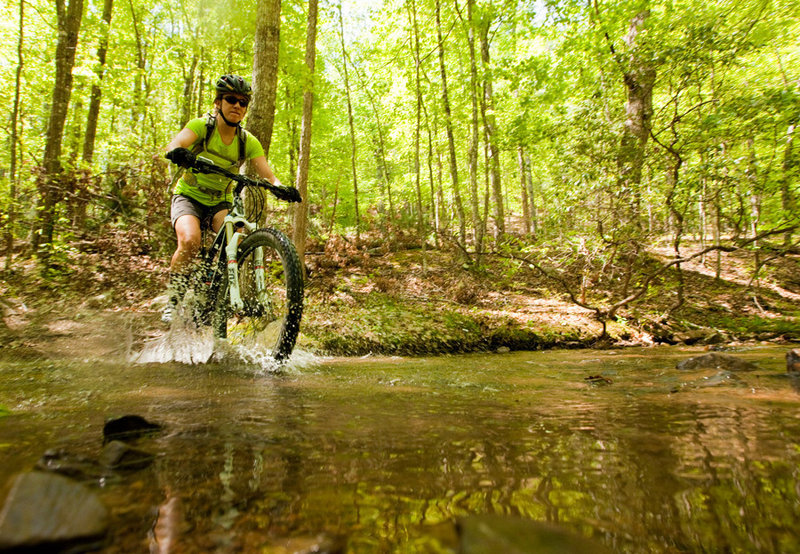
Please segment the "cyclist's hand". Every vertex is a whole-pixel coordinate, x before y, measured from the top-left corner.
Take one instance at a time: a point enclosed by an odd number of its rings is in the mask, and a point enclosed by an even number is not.
[[[284,200],[289,202],[300,203],[302,202],[302,198],[297,188],[290,186],[276,186],[271,189],[274,195],[279,199]]]
[[[181,167],[188,168],[194,165],[196,161],[196,155],[187,149],[182,147],[178,147],[168,152],[165,157],[172,162]]]

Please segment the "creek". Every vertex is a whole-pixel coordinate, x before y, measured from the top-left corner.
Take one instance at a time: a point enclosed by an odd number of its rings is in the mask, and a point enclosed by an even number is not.
[[[157,539],[179,545],[175,552],[303,552],[321,541],[339,541],[347,552],[455,552],[459,545],[452,522],[470,514],[501,514],[549,524],[600,543],[615,552],[787,552],[800,550],[800,398],[783,360],[788,347],[754,346],[733,353],[758,365],[758,370],[726,374],[713,370],[678,371],[675,363],[703,351],[678,347],[597,351],[575,350],[412,358],[317,358],[302,354],[280,374],[242,362],[214,360],[204,364],[134,363],[122,360],[0,359],[0,403],[11,413],[0,418],[0,499],[7,495],[11,475],[31,469],[47,449],[60,449],[75,456],[95,456],[102,444],[103,423],[109,418],[134,413],[163,426],[162,432],[138,440],[136,446],[156,455],[150,467],[101,479],[91,484],[112,513],[106,552],[143,552]]]

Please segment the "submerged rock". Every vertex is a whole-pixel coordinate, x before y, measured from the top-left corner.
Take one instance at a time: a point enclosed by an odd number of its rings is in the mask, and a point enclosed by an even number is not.
[[[148,421],[143,417],[136,415],[126,415],[121,417],[108,420],[105,424],[103,430],[104,441],[107,442],[117,440],[134,440],[138,438],[152,434],[161,430],[162,426]]]
[[[679,362],[676,367],[680,370],[713,369],[719,369],[731,371],[752,371],[758,369],[757,365],[732,355],[714,352],[704,355],[698,356]]]
[[[0,514],[0,550],[11,549],[28,549],[39,552],[58,552],[65,547],[97,541],[105,534],[108,527],[108,511],[94,492],[87,487],[60,475],[41,472],[22,473],[16,477]]]
[[[112,441],[105,446],[102,452],[100,461],[103,466],[113,469],[120,470],[133,470],[142,469],[150,464],[154,459],[154,455],[148,452],[134,448],[127,444],[121,441]]]
[[[37,470],[46,471],[60,474],[78,481],[95,481],[105,477],[106,471],[96,460],[82,456],[72,454],[63,449],[52,449],[45,452],[43,456],[39,459],[35,466]]]
[[[460,539],[460,554],[467,554],[557,554],[602,554],[610,552],[605,546],[597,542],[547,524],[519,518],[496,515],[479,515],[458,519],[457,528]]]
[[[787,352],[786,356],[787,372],[794,373],[800,373],[800,348],[796,349],[793,349]]]
[[[330,536],[326,534],[321,534],[314,537],[296,537],[283,539],[275,542],[269,551],[275,554],[343,554],[346,550],[346,542],[343,537]]]

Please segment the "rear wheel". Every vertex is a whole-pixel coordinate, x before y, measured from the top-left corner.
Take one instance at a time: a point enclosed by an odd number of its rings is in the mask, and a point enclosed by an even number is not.
[[[269,350],[276,360],[282,361],[290,355],[296,342],[302,315],[304,287],[301,266],[294,246],[282,232],[272,228],[258,229],[246,237],[239,245],[237,255],[240,292],[244,305],[244,309],[234,312],[231,308],[226,281],[223,287],[224,294],[219,294],[213,324],[217,336],[228,340],[232,345]]]

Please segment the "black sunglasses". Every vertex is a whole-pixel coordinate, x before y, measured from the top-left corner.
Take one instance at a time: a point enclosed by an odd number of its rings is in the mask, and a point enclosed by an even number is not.
[[[229,104],[234,105],[237,103],[241,106],[243,107],[247,107],[249,103],[249,100],[235,97],[233,96],[226,96],[225,95],[224,100],[228,102]]]

